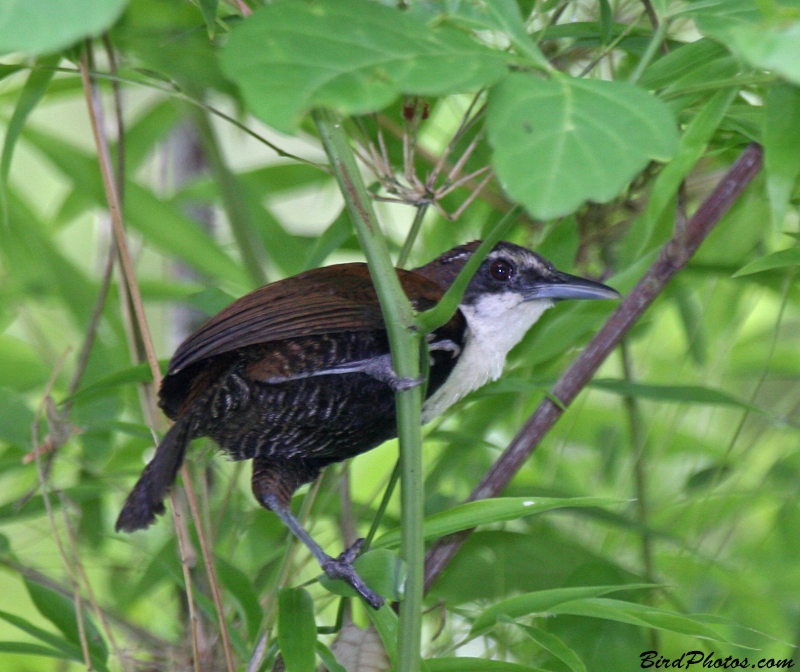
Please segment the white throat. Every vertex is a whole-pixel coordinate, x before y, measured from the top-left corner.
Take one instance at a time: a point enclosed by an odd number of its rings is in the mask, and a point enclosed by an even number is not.
[[[524,301],[519,294],[508,292],[502,294],[486,295],[473,304],[459,306],[468,324],[463,351],[454,369],[443,385],[423,404],[422,421],[426,423],[441,414],[454,403],[470,392],[500,377],[508,353],[524,336],[529,329],[554,302],[544,299]]]

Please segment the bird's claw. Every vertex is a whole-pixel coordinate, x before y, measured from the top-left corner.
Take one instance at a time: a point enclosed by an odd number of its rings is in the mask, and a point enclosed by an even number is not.
[[[328,577],[335,580],[340,579],[346,582],[355,590],[376,610],[383,606],[385,600],[369,588],[354,569],[352,565],[364,543],[364,539],[359,539],[351,546],[336,558],[329,557],[322,565],[322,569]]]
[[[407,390],[422,384],[427,380],[424,376],[417,378],[397,377],[389,381],[389,384],[393,391],[398,392]]]

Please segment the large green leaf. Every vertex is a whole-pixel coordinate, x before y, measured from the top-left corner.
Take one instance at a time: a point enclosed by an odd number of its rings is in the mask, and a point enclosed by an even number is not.
[[[755,0],[708,0],[691,4],[685,11],[692,15],[701,32],[724,43],[734,52],[755,67],[772,71],[796,84],[800,84],[800,20],[798,20],[796,4],[790,1],[765,3],[760,3]]]
[[[281,588],[279,595],[278,618],[278,641],[286,668],[286,672],[314,672],[315,660],[315,645],[317,637],[313,601],[310,595],[305,589]]]
[[[484,524],[515,520],[522,517],[555,509],[573,507],[600,507],[619,503],[620,500],[594,497],[557,498],[537,497],[519,497],[515,498],[494,498],[466,503],[443,512],[427,517],[424,522],[424,531],[425,539],[433,539]],[[400,531],[397,529],[386,533],[374,542],[375,547],[392,547],[400,544]]]
[[[115,21],[127,4],[127,0],[44,0],[34,3],[23,0],[4,0],[0,5],[0,53],[18,52],[33,53],[46,53],[58,51],[86,37],[99,35]]]
[[[492,89],[489,99],[487,121],[490,141],[494,149],[493,162],[499,180],[510,196],[523,204],[534,217],[549,219],[569,214],[587,200],[606,202],[617,196],[630,180],[652,160],[666,161],[673,155],[677,142],[675,121],[667,107],[645,91],[627,83],[572,78],[564,75],[553,75],[549,80],[526,74],[514,74]]]
[[[241,89],[253,113],[280,131],[295,132],[304,113],[316,106],[333,108],[345,114],[364,113],[381,109],[402,93],[432,96],[472,91],[496,82],[505,73],[504,56],[499,52],[486,48],[455,29],[444,27],[432,28],[398,10],[367,0],[322,0],[313,4],[289,0],[264,7],[233,31],[222,58],[223,67]]]

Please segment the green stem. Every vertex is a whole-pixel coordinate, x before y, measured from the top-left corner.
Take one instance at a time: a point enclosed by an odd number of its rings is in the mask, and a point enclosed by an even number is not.
[[[312,114],[358,236],[361,247],[365,254],[380,303],[388,333],[394,370],[399,377],[417,379],[420,375],[421,336],[413,309],[400,284],[368,192],[361,176],[340,118],[331,111],[317,109]],[[401,464],[401,554],[408,566],[405,595],[400,612],[397,672],[417,672],[420,668],[424,543],[422,522],[424,498],[421,447],[421,412],[423,387],[419,385],[396,394],[398,432]]]
[[[386,510],[390,501],[400,475],[400,464],[398,460],[393,470],[378,509],[375,515],[361,551],[363,553],[368,550],[376,534]]]
[[[419,232],[430,203],[425,202],[419,205],[416,212],[415,217],[410,230],[407,236],[398,258],[397,265],[398,268],[404,268]]]
[[[658,26],[643,55],[629,79],[629,83],[637,83],[647,67],[648,67],[664,40],[666,36],[669,25],[668,21],[664,20]]]

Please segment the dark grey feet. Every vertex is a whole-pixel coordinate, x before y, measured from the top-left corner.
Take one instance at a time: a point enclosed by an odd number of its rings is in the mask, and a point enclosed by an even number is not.
[[[354,544],[335,559],[329,556],[324,561],[320,563],[323,570],[328,577],[335,580],[339,579],[345,581],[355,590],[376,610],[384,604],[385,600],[370,589],[357,573],[352,565],[364,543],[364,539],[359,539]]]

